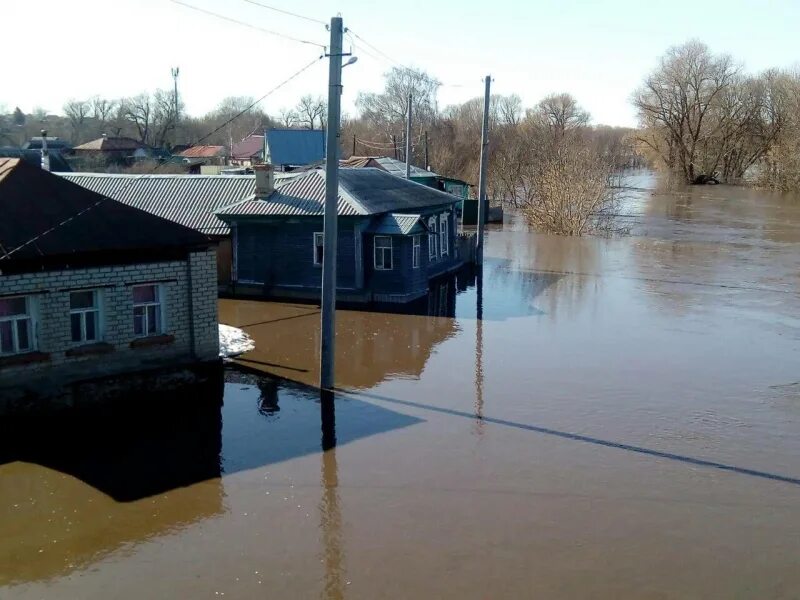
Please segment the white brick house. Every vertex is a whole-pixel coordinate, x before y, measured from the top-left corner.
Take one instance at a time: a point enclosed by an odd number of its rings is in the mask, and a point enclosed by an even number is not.
[[[216,245],[202,234],[103,197],[46,172],[15,161],[0,162],[0,210],[4,216],[0,225],[0,414],[6,403],[41,394],[64,395],[59,389],[81,381],[130,373],[148,372],[218,361]]]

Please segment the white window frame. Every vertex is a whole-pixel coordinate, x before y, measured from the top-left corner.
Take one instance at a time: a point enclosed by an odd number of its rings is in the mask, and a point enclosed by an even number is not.
[[[99,289],[87,289],[85,290],[73,290],[69,292],[70,298],[70,339],[73,344],[79,345],[96,343],[101,342],[104,338],[104,330],[103,325],[104,321],[102,291]],[[71,297],[73,293],[84,293],[89,292],[93,293],[94,301],[94,306],[90,308],[83,308],[73,309],[71,306]],[[96,313],[95,332],[95,339],[89,340],[86,339],[86,321],[88,313]],[[81,314],[81,340],[76,340],[72,339],[72,316],[75,314]]]
[[[428,220],[429,230],[428,238],[429,260],[434,261],[438,256],[437,244],[438,240],[438,235],[437,220],[435,216],[433,216]]]
[[[0,348],[0,356],[11,356],[33,352],[37,349],[35,310],[34,301],[32,297],[28,295],[19,295],[21,296],[5,297],[2,300],[13,300],[22,297],[25,301],[25,313],[6,316],[0,316],[0,322],[11,322],[12,344],[13,348],[11,352],[4,352]],[[19,337],[18,322],[27,320],[28,347],[20,350],[19,343]]]
[[[317,261],[317,247],[322,247],[323,251],[322,259],[324,259],[324,232],[314,232],[313,236],[312,259],[315,266],[322,266],[322,260]],[[317,239],[321,240],[319,244],[317,244]]]
[[[132,286],[131,293],[133,295],[135,289],[145,287],[154,287],[156,294],[156,302],[150,302],[133,303],[134,335],[137,338],[143,338],[162,335],[166,332],[166,325],[164,295],[164,289],[161,284],[147,283],[143,283]],[[137,334],[135,331],[136,308],[144,306],[145,310],[144,314],[145,320],[144,332]],[[156,306],[156,317],[157,323],[156,330],[151,333],[148,332],[149,328],[149,315],[147,308],[152,306]]]
[[[448,213],[445,213],[440,216],[439,242],[440,252],[442,257],[449,255],[449,217]]]
[[[373,264],[375,270],[388,271],[393,269],[394,262],[393,257],[393,241],[392,236],[382,235],[375,235],[373,242]],[[383,245],[380,249],[382,250],[381,255],[381,266],[378,265],[378,239],[388,239],[388,247]],[[389,249],[390,267],[385,267],[385,250]]]
[[[412,236],[412,268],[415,269],[420,268],[421,264],[421,235],[417,234]]]

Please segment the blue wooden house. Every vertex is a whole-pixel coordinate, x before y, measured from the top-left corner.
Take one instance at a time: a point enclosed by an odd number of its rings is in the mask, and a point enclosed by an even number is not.
[[[407,302],[426,295],[431,280],[456,270],[462,265],[456,253],[456,196],[401,178],[375,168],[354,169],[342,168],[339,172],[337,274],[337,299],[356,302]],[[276,190],[271,166],[259,164],[256,168],[256,192],[252,197],[217,211],[216,215],[231,226],[234,259],[232,288],[235,293],[247,293],[275,297],[316,299],[320,293],[323,250],[323,221],[325,190],[325,171],[313,169],[279,182]]]

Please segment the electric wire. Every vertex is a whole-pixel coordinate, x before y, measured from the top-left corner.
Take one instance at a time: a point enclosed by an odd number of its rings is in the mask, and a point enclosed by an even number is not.
[[[168,0],[171,2],[202,13],[211,16],[265,33],[293,41],[299,43],[316,46],[324,49],[326,45],[315,42],[295,37],[278,31],[267,29],[217,13],[189,4],[180,0]]]
[[[255,0],[242,0],[245,2],[262,8],[291,16],[301,19],[320,24],[324,26],[328,24],[324,21],[279,8],[262,3]]]

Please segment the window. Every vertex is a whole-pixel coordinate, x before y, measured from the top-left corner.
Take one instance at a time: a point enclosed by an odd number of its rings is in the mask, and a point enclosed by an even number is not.
[[[28,352],[34,350],[33,337],[33,320],[31,312],[31,301],[29,297],[0,298],[0,355],[14,354]]]
[[[389,236],[375,236],[374,241],[374,266],[376,270],[390,270],[393,268],[392,243],[392,238]]]
[[[414,235],[412,238],[412,268],[419,268],[421,261],[421,235]]]
[[[449,252],[448,235],[449,235],[448,218],[449,215],[446,213],[441,215],[440,220],[441,221],[440,228],[440,250],[442,256],[447,256]]]
[[[431,217],[429,220],[429,230],[428,239],[429,259],[431,260],[435,260],[438,254],[437,247],[437,222],[436,217]]]
[[[162,334],[163,326],[161,295],[160,285],[154,285],[133,286],[134,328],[134,334],[139,337]]]
[[[95,290],[71,292],[70,299],[71,341],[77,343],[97,342],[100,338],[100,316],[99,293]]]
[[[314,242],[313,257],[314,265],[321,265],[323,261],[324,238],[324,234],[321,232],[315,232],[313,238]]]

